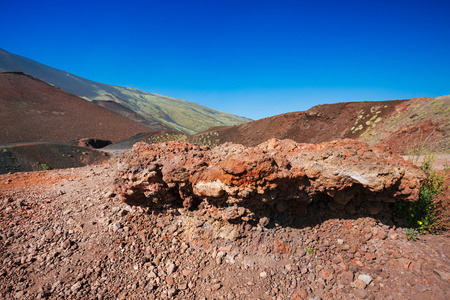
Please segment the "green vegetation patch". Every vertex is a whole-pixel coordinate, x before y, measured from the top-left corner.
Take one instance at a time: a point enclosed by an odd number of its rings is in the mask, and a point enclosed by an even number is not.
[[[193,142],[203,146],[207,146],[211,148],[218,146],[220,143],[219,134],[216,132],[207,132],[209,133],[202,134],[198,136],[194,137]]]
[[[315,252],[315,248],[313,247],[306,247],[306,253],[311,256],[313,256]]]
[[[168,133],[160,135],[150,137],[142,141],[150,144],[161,143],[172,141],[186,142],[189,140],[188,139],[187,135],[181,134],[171,134]]]
[[[427,176],[421,187],[418,201],[414,202],[397,201],[395,204],[395,213],[405,221],[408,228],[406,234],[408,239],[415,239],[420,234],[433,231],[434,230],[441,230],[449,220],[442,219],[442,212],[439,211],[434,200],[444,189],[444,181],[450,169],[447,165],[445,171],[438,173],[431,168],[436,157],[429,155],[424,161],[421,168]]]
[[[46,164],[45,163],[41,163],[40,165],[43,171],[44,170],[51,170],[52,168]]]

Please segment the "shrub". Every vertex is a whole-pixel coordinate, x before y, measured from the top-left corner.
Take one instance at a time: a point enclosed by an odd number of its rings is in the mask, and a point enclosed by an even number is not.
[[[42,170],[51,170],[51,167],[44,163],[42,163],[41,166]]]
[[[409,228],[408,227],[405,231],[406,236],[408,240],[415,240],[419,235],[419,233],[417,229]]]
[[[315,249],[314,247],[306,247],[306,253],[311,256],[314,255]]]
[[[436,208],[435,197],[441,193],[444,189],[444,182],[448,172],[450,169],[447,167],[445,171],[438,173],[432,167],[436,157],[428,155],[425,158],[421,168],[427,176],[427,178],[422,184],[419,195],[419,200],[415,202],[409,202],[399,201],[395,203],[395,213],[403,219],[414,234],[407,235],[408,239],[410,237],[414,239],[417,235],[426,232],[442,228],[443,223],[437,222],[438,218]]]

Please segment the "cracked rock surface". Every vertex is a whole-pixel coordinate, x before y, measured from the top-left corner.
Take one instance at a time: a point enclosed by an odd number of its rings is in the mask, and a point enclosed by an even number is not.
[[[379,213],[383,207],[383,202],[392,202],[396,200],[417,201],[421,182],[425,177],[422,171],[411,163],[380,148],[373,148],[354,140],[348,139],[318,144],[302,144],[289,140],[272,139],[255,147],[247,147],[237,144],[227,143],[211,149],[194,144],[175,142],[148,145],[143,143],[135,144],[132,150],[121,156],[118,163],[118,171],[115,182],[115,191],[124,203],[154,208],[173,207],[188,210],[202,210],[212,217],[229,221],[253,221],[289,210],[300,215],[305,215],[309,204],[314,201],[330,201],[329,205],[341,210],[350,209],[355,206],[363,206],[372,214]]]

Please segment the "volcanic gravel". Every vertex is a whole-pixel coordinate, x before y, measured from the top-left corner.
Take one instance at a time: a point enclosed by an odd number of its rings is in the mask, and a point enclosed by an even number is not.
[[[285,299],[450,299],[450,251],[448,234],[424,235],[415,240],[407,240],[404,228],[396,226],[398,220],[388,212],[374,218],[360,214],[358,210],[344,212],[334,211],[324,203],[313,203],[306,217],[299,217],[284,213],[257,225],[241,223],[233,224],[208,218],[200,213],[177,211],[153,211],[121,203],[113,193],[115,166],[113,162],[99,165],[70,169],[0,175],[0,299]]]

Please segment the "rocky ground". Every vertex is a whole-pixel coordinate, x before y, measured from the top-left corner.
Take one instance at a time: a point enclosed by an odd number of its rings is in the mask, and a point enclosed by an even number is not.
[[[167,211],[152,211],[123,204],[112,191],[116,167],[112,162],[83,168],[0,175],[0,298],[5,299],[292,299],[450,299],[450,238],[448,234],[423,235],[414,240],[406,240],[405,228],[399,227],[391,213],[387,210],[375,218],[362,214],[358,210],[344,212],[333,211],[323,203],[311,203],[306,217],[294,217],[286,212],[271,219],[269,223],[256,226],[214,221],[199,212]]]

